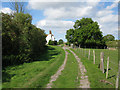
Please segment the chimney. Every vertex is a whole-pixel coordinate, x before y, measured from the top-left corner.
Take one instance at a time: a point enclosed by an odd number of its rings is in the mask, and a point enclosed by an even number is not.
[[[52,34],[51,30],[49,30],[49,34]]]

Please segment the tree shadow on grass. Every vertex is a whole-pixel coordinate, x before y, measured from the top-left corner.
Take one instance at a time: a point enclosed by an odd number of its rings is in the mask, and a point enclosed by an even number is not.
[[[107,69],[104,69],[104,73],[108,72],[107,71]],[[110,68],[109,68],[108,71],[112,69]]]
[[[16,75],[14,74],[10,74],[5,71],[2,71],[2,77],[3,75],[2,80],[3,84],[5,82],[10,82],[11,78]]]
[[[109,79],[115,77],[117,75],[112,75],[107,78]]]
[[[117,75],[112,75],[107,78],[109,79],[115,77]],[[104,69],[104,73],[108,72],[107,71],[107,69]],[[109,68],[108,71],[112,69],[110,68]]]
[[[59,51],[54,48],[50,46],[46,46],[45,51],[39,54],[39,53],[34,56],[37,57],[33,60],[29,62],[25,62],[28,63],[30,63],[36,61],[48,61],[54,58],[56,58],[54,57],[62,52],[60,51]],[[6,71],[6,67],[5,66],[2,70],[2,77],[3,75],[2,80],[3,84],[5,82],[10,82],[11,78],[17,74],[8,74],[10,73]],[[11,65],[13,67],[18,65],[12,65]],[[19,65],[21,64],[17,64]]]
[[[33,61],[48,61],[52,59],[52,58],[56,58],[54,57],[62,52],[58,51],[54,48],[50,46],[49,47],[47,46],[43,53],[40,53],[39,55],[39,53],[35,55],[36,59],[35,57]]]

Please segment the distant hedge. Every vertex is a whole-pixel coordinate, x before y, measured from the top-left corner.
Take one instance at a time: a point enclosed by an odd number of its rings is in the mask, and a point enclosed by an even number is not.
[[[114,40],[116,41],[110,41],[106,42],[107,47],[118,47],[118,40]]]
[[[57,45],[57,41],[55,41],[49,40],[48,45]]]

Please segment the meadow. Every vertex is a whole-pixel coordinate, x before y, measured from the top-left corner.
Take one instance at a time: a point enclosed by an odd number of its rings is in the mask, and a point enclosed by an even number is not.
[[[91,88],[115,88],[116,79],[118,68],[118,50],[114,50],[102,49],[85,49],[76,48],[74,49],[70,49],[72,50],[77,54],[85,66],[87,70],[87,72],[88,78],[91,84],[90,85]],[[105,72],[103,74],[102,72],[99,68],[100,60],[100,53],[103,52],[104,52],[104,68]],[[107,80],[106,78],[106,74],[107,62],[107,58],[109,55],[109,72]],[[95,50],[95,64],[93,64],[93,50]],[[89,51],[90,50],[90,58],[88,61],[88,55]]]

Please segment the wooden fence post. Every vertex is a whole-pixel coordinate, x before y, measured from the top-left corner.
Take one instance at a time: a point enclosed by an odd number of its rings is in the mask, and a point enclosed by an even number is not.
[[[89,48],[88,60],[90,59],[90,50]]]
[[[109,64],[109,56],[107,59],[107,67],[106,76],[106,80],[108,78],[108,74]]]
[[[83,50],[83,57],[84,55],[84,48]]]
[[[82,54],[81,49],[80,47],[80,52],[82,56]]]
[[[86,56],[86,46],[85,48],[85,58]]]
[[[102,53],[100,54],[101,56],[100,65],[100,69],[104,74],[104,52],[100,52]]]
[[[93,62],[95,65],[95,50],[93,50]]]
[[[118,69],[116,81],[116,88],[117,90],[119,86],[120,89],[119,85],[119,81],[120,71],[120,60],[119,62]]]
[[[83,54],[83,49],[81,48],[82,56]]]

